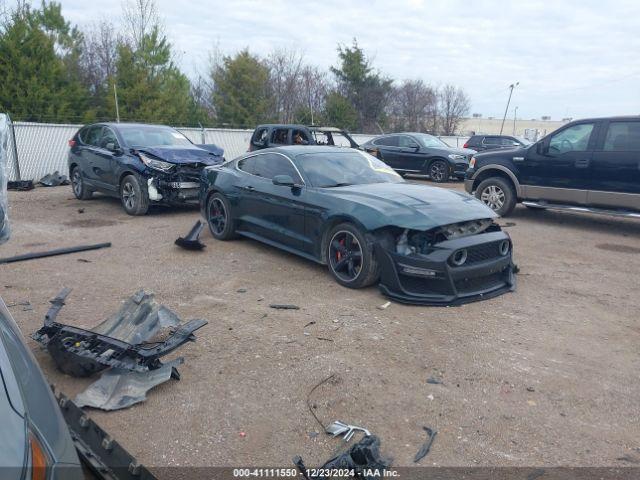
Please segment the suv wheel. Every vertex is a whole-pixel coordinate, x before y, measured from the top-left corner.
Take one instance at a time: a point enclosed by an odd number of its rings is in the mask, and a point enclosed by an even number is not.
[[[134,175],[127,175],[122,181],[120,188],[120,196],[123,207],[128,215],[140,216],[146,214],[149,208],[149,201],[148,192],[145,185],[144,187],[138,177]]]
[[[71,183],[73,192],[76,198],[81,200],[85,200],[91,198],[93,192],[87,188],[82,178],[81,171],[79,166],[75,166],[71,172]]]
[[[501,216],[508,216],[513,210],[516,204],[516,195],[511,183],[502,178],[498,177],[491,177],[481,182],[476,189],[475,196],[481,201]]]
[[[444,183],[448,181],[450,174],[449,170],[449,166],[446,161],[440,160],[436,160],[431,163],[429,167],[428,174],[432,180],[437,183]]]

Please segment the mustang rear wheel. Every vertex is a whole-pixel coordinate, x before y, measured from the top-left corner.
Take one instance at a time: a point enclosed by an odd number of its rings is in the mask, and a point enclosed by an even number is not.
[[[351,288],[361,288],[371,285],[379,279],[379,268],[374,256],[372,247],[368,245],[362,232],[352,224],[344,223],[336,226],[329,232],[326,253],[326,258],[330,273],[339,284]]]
[[[429,169],[429,175],[432,180],[437,183],[443,183],[448,181],[450,176],[449,167],[445,161],[441,160],[435,160],[430,164]]]
[[[209,198],[206,211],[207,217],[207,221],[210,231],[214,238],[221,240],[227,240],[235,238],[235,223],[231,215],[229,203],[225,196],[219,193],[215,193]]]

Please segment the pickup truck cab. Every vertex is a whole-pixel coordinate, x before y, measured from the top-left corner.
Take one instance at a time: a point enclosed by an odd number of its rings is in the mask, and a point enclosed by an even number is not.
[[[479,153],[472,157],[465,178],[465,189],[502,216],[507,216],[512,212],[517,202],[522,202],[526,207],[539,209],[552,208],[622,215],[640,218],[640,116],[628,116],[577,120],[567,124],[530,146]]]

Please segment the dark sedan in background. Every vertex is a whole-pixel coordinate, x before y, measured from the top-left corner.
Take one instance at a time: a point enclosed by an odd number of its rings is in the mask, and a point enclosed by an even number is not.
[[[167,126],[126,123],[103,123],[86,126],[79,130],[69,142],[70,149],[68,163],[73,192],[78,199],[89,199],[95,191],[120,198],[125,211],[131,215],[145,215],[152,203],[169,205],[197,203],[198,181],[203,167],[223,163],[223,149],[213,145],[195,145],[179,131]]]
[[[8,480],[72,480],[84,478],[77,453],[66,423],[60,411],[56,400],[49,386],[2,299],[0,300],[0,478]]]
[[[524,138],[506,135],[474,135],[466,141],[463,147],[480,152],[489,150],[515,148],[526,147],[532,143],[532,142]]]
[[[435,136],[422,133],[399,133],[379,136],[361,145],[362,149],[380,159],[402,175],[413,174],[428,175],[434,182],[441,183],[447,182],[452,176],[463,180],[470,158],[474,152],[473,150],[451,147]]]
[[[383,293],[401,302],[446,305],[488,298],[514,289],[511,239],[493,220],[496,214],[472,196],[451,190],[408,183],[383,162],[360,150],[313,146],[288,146],[252,152],[217,167],[204,169],[200,195],[201,209],[213,236],[220,240],[228,240],[240,234],[326,265],[336,281],[345,287],[360,288],[379,282]]]

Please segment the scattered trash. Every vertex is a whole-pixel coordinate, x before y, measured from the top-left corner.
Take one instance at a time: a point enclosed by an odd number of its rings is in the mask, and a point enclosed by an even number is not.
[[[5,264],[47,257],[67,254],[85,251],[111,247],[111,242],[104,243],[64,248],[41,252],[37,252],[19,255],[11,257],[0,258],[0,264]]]
[[[428,454],[438,432],[428,427],[423,427],[423,429],[427,434],[427,440],[416,454],[414,458],[414,463],[418,462]]]
[[[21,180],[19,181],[8,181],[7,186],[8,190],[21,191],[28,191],[34,189],[34,184],[32,180]]]
[[[80,214],[82,214],[86,211],[85,210],[84,208],[80,208],[76,211]]]
[[[185,237],[179,237],[174,243],[179,246],[185,249],[190,250],[202,250],[206,246],[199,241],[199,237],[204,226],[204,225],[199,219]]]
[[[430,377],[427,379],[427,383],[430,384],[439,385],[437,384],[442,384],[442,381],[434,377]]]
[[[91,263],[91,261],[87,259],[82,258],[78,258],[77,261],[83,263]]]
[[[529,400],[527,401],[528,405],[532,406],[536,406],[537,404],[536,402],[532,400]]]
[[[320,421],[313,409],[317,406],[312,406],[311,401],[311,397],[315,390],[324,384],[332,380],[338,376],[334,373],[325,378],[314,386],[310,391],[307,396],[306,402],[308,409],[316,421],[321,427],[325,432],[327,427]]]
[[[297,456],[292,460],[305,479],[310,480],[322,480],[326,478],[332,478],[331,476],[325,477],[326,472],[339,471],[350,471],[349,475],[355,478],[363,478],[368,480],[384,477],[384,472],[391,464],[391,459],[384,458],[380,456],[380,440],[376,435],[364,436],[358,443],[354,444],[346,451],[337,455],[329,460],[321,467],[317,469],[307,469],[301,457]]]
[[[529,392],[535,392],[535,391],[534,387],[533,387],[530,386],[525,389]]]
[[[431,394],[430,393],[427,397],[427,400],[428,398],[431,402],[432,401],[434,400],[434,396]]]
[[[327,426],[325,430],[326,433],[331,435],[334,437],[344,435],[344,441],[347,442],[352,438],[356,431],[362,431],[366,437],[371,436],[371,433],[365,428],[353,425],[346,424],[340,421],[335,421]]]
[[[270,304],[269,307],[275,309],[295,310],[299,310],[300,308],[299,306],[291,304]]]
[[[377,308],[381,310],[384,310],[388,308],[391,304],[391,302],[387,301],[389,302],[387,302],[383,304],[378,306]]]
[[[53,187],[63,185],[67,185],[69,184],[68,180],[66,176],[59,173],[59,171],[55,171],[54,173],[46,175],[40,179],[38,183],[46,187]]]
[[[147,480],[156,480],[155,476],[142,465],[105,431],[98,425],[79,407],[61,393],[57,397],[59,406],[69,430],[77,451],[83,463],[96,474],[96,478],[124,479],[137,478]]]
[[[24,301],[16,302],[7,304],[5,305],[9,308],[17,306],[26,306],[30,305],[30,301],[26,300]]]
[[[305,328],[312,325],[316,324],[316,321],[311,321],[307,323],[303,328]]]
[[[206,320],[192,320],[183,324],[175,313],[156,302],[153,295],[140,290],[124,302],[120,310],[92,329],[88,330],[59,323],[55,320],[71,289],[65,288],[51,302],[51,306],[45,317],[44,326],[32,335],[33,339],[45,346],[60,370],[74,376],[85,377],[112,367],[76,398],[79,404],[109,410],[124,408],[145,400],[147,390],[172,378],[180,379],[176,367],[183,362],[182,357],[163,365],[160,358],[176,349],[188,341],[196,340],[193,332],[207,324]],[[159,335],[162,329],[167,329],[168,333],[163,340],[150,341]]]
[[[329,338],[323,337],[316,337],[318,341],[319,340],[324,341],[333,342],[334,340]]]
[[[244,431],[240,431],[242,432],[239,432],[239,436],[242,438],[245,438],[246,437],[246,433]]]
[[[245,288],[239,288],[238,290],[237,288],[237,293],[246,293],[247,291],[247,289]]]

